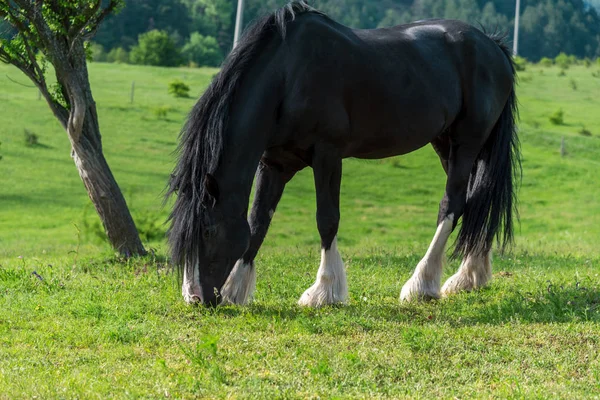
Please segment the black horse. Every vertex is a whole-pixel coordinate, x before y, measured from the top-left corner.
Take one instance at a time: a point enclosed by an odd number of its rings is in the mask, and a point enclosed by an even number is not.
[[[483,286],[491,276],[490,250],[496,236],[503,246],[512,240],[512,215],[516,204],[514,182],[520,166],[516,128],[515,74],[510,51],[500,38],[455,20],[428,20],[386,29],[354,30],[341,25],[301,1],[295,1],[253,24],[225,61],[221,70],[193,109],[182,132],[178,162],[170,181],[169,194],[177,193],[168,234],[174,263],[183,269],[183,297],[189,302],[245,304],[251,297],[255,282],[254,261],[287,182],[300,170],[308,166],[313,168],[317,201],[317,221],[323,253],[315,284],[304,293],[298,303],[314,307],[348,300],[345,269],[336,244],[339,219],[339,200],[343,157],[375,159],[408,153],[432,143],[447,174],[446,190],[439,209],[438,228],[426,254],[401,292],[401,300],[440,297],[440,281],[445,243],[462,215],[462,222],[454,254],[465,258],[458,272],[446,282],[441,291],[444,295]],[[256,195],[248,218],[248,200],[256,173]]]

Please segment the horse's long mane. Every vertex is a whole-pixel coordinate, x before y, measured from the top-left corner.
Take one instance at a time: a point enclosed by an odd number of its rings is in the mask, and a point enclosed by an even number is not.
[[[224,138],[227,128],[227,121],[233,99],[246,70],[267,41],[278,33],[285,40],[287,23],[295,19],[297,15],[309,12],[319,12],[303,1],[293,1],[276,11],[256,21],[247,29],[239,42],[224,61],[219,72],[189,114],[188,119],[181,132],[178,150],[178,161],[169,182],[166,197],[178,193],[173,210],[170,216],[171,226],[168,233],[171,249],[172,261],[179,266],[195,257],[201,233],[199,217],[205,192],[204,180],[207,173],[213,173],[217,168],[224,150]]]

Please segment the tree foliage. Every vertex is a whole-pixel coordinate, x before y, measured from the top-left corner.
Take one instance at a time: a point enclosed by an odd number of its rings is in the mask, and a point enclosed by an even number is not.
[[[190,87],[184,82],[178,79],[176,79],[170,82],[169,81],[168,89],[168,93],[174,96],[175,97],[181,98],[185,98],[189,97],[189,95]]]
[[[222,54],[226,54],[230,50],[233,39],[233,31],[236,8],[236,1],[226,0],[182,0],[183,4],[188,8],[191,22],[190,32],[197,32],[202,35],[212,37],[216,39]]]
[[[72,96],[66,94],[63,81],[66,77],[56,76],[60,86],[56,91],[48,87],[45,78],[48,62],[65,68],[78,66],[81,62],[81,52],[85,53],[85,43],[93,36],[102,20],[111,13],[119,9],[124,3],[120,0],[112,0],[103,5],[102,1],[95,0],[65,1],[54,1],[50,2],[23,0],[0,0],[0,15],[9,29],[0,39],[0,61],[14,65],[29,77],[45,96],[53,111],[60,120],[65,120],[71,105]]]
[[[520,46],[524,55],[533,60],[537,60],[545,56],[553,58],[562,52],[582,58],[587,57],[591,58],[600,56],[600,18],[595,9],[586,7],[582,0],[540,0],[537,4],[527,5],[522,13],[522,40]]]
[[[138,44],[132,48],[130,55],[130,59],[133,64],[139,64],[159,66],[178,66],[181,62],[181,55],[177,47],[175,42],[171,37],[167,31],[152,30],[140,35],[138,40]]]
[[[129,53],[124,49],[121,47],[116,47],[118,48],[113,48],[106,56],[106,61],[114,63],[129,63],[130,59]]]
[[[125,6],[121,12],[110,17],[106,21],[98,31],[95,39],[107,49],[119,47],[129,50],[137,44],[139,35],[155,29],[165,31],[175,36],[184,38],[189,36],[189,28],[192,23],[188,7],[180,0],[125,0]]]
[[[236,4],[235,0],[128,0],[122,13],[110,18],[99,31],[96,39],[108,50],[119,47],[129,51],[135,45],[138,35],[156,29],[165,30],[181,46],[187,45],[185,60],[204,65],[214,65],[214,39],[199,40],[199,35],[204,38],[215,38],[220,58],[229,52],[232,46]],[[448,18],[464,20],[477,26],[480,24],[489,30],[497,30],[507,32],[511,38],[514,24],[515,2],[503,0],[314,0],[313,5],[344,25],[359,28],[385,27],[427,18]],[[521,55],[535,62],[543,57],[554,58],[561,52],[582,57],[595,58],[600,56],[600,0],[521,0],[522,21],[519,51]],[[289,0],[246,0],[244,18],[246,24],[284,4]],[[211,54],[200,56],[191,56],[191,54]]]
[[[204,36],[197,32],[193,32],[190,39],[184,46],[182,50],[183,55],[188,63],[193,63],[197,65],[208,66],[218,66],[222,59],[222,54],[217,41],[213,36]]]

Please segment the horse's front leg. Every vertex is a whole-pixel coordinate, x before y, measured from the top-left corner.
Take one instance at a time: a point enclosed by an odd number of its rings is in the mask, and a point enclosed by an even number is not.
[[[298,303],[303,306],[319,307],[324,305],[347,302],[348,294],[345,267],[338,251],[336,238],[340,219],[339,204],[340,189],[342,172],[342,159],[337,150],[332,146],[317,144],[313,156],[313,167],[316,190],[317,206],[317,224],[321,239],[321,261],[315,284],[303,293]]]
[[[256,176],[256,186],[255,195],[249,219],[249,224],[251,232],[250,244],[244,255],[237,261],[221,291],[223,304],[247,304],[251,299],[255,289],[256,279],[254,260],[266,235],[277,205],[282,195],[285,185],[293,176],[295,172],[284,170],[275,166],[271,166],[261,161],[259,164]]]

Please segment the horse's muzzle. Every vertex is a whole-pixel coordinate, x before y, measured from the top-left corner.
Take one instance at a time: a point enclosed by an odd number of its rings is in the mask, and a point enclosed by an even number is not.
[[[207,286],[202,285],[202,304],[209,307],[216,307],[221,303],[222,299],[220,292],[217,288],[212,285],[205,285]]]

